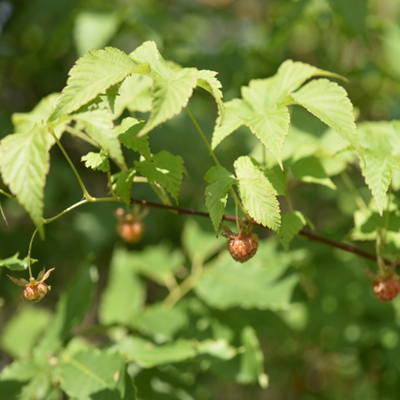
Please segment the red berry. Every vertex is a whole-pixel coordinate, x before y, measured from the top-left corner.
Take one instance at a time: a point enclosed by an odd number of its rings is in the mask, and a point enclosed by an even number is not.
[[[374,283],[373,290],[377,298],[383,302],[388,302],[392,300],[399,294],[400,290],[399,277],[395,274],[393,274],[388,277],[380,280]]]
[[[135,243],[139,241],[142,237],[144,233],[144,229],[145,229],[144,225],[141,221],[133,220],[129,219],[131,218],[126,218],[125,220],[119,223],[117,227],[117,231],[121,238],[128,243]],[[130,215],[126,216],[129,217]]]
[[[231,237],[228,242],[227,246],[230,253],[234,260],[243,263],[247,261],[253,257],[256,253],[258,248],[258,239],[256,234],[252,233],[249,233],[245,235],[239,235],[235,237]]]

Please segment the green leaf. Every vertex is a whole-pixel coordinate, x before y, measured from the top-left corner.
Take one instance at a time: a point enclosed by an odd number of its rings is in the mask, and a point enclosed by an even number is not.
[[[217,104],[218,108],[218,113],[220,117],[220,123],[224,122],[224,104],[222,100],[223,94],[221,90],[220,90],[222,86],[219,80],[214,77],[218,74],[213,71],[207,70],[199,70],[198,75],[197,86],[201,87],[210,93],[214,98]]]
[[[152,90],[153,82],[151,78],[145,75],[135,74],[127,77],[122,83],[119,90],[119,96],[116,97],[115,102],[115,112],[114,114],[115,118],[119,117],[126,108],[132,112],[138,111],[141,112],[146,112],[151,111],[152,105]]]
[[[277,166],[271,169],[265,169],[263,170],[264,174],[273,190],[274,195],[283,196],[286,194],[287,177],[286,172],[284,172],[279,168]]]
[[[137,62],[142,63],[148,63],[151,68],[150,76],[153,78],[153,92],[152,113],[144,128],[140,131],[140,136],[144,135],[160,124],[170,119],[181,111],[182,108],[186,106],[193,91],[197,84],[198,72],[195,68],[179,68],[174,65],[169,64],[163,59],[154,42],[149,41],[144,43],[138,48],[130,54],[130,57]]]
[[[192,262],[197,264],[202,263],[217,252],[221,247],[221,242],[216,240],[214,235],[201,229],[197,223],[192,219],[188,219],[183,229],[181,238],[182,244],[188,257]]]
[[[6,365],[0,374],[0,381],[7,380],[13,380],[22,382],[31,380],[37,374],[41,367],[32,361],[15,361],[10,364]]]
[[[50,121],[55,121],[61,117],[76,111],[82,106],[94,99],[100,94],[104,93],[110,87],[122,81],[129,75],[133,73],[148,73],[148,65],[139,65],[122,51],[111,47],[106,47],[105,49],[99,50],[94,50],[79,59],[69,73],[70,76],[65,87],[53,112],[50,117]]]
[[[395,169],[398,169],[400,165],[398,157],[388,155],[385,157],[376,158],[374,153],[372,153],[366,150],[364,156],[365,164],[361,165],[362,173],[368,186],[370,189],[374,198],[380,215],[382,216],[384,207],[386,206],[386,195]]]
[[[274,190],[262,171],[259,170],[252,159],[247,157],[240,157],[235,161],[234,166],[239,184],[240,195],[244,205],[250,216],[257,222],[279,233],[280,229],[280,211],[279,204],[274,194]]]
[[[227,193],[233,184],[237,184],[238,182],[234,175],[224,168],[220,166],[216,166],[209,169],[205,176],[205,180],[211,184],[206,187],[206,204],[217,237],[219,233],[219,228],[226,206],[228,197]]]
[[[88,135],[99,144],[114,161],[123,169],[127,169],[118,138],[113,129],[113,117],[110,111],[98,109],[93,111],[84,112],[72,115],[71,118],[82,123],[86,129]]]
[[[162,285],[165,285],[171,279],[171,275],[184,263],[184,255],[178,250],[171,252],[169,247],[163,244],[159,244],[158,246],[149,246],[140,252],[130,252],[130,264],[134,270]]]
[[[1,344],[2,348],[15,358],[29,358],[32,349],[39,337],[50,322],[51,316],[50,312],[42,308],[36,308],[30,305],[31,306],[25,306],[10,320],[4,328],[1,338]],[[29,326],[29,335],[25,334]]]
[[[145,299],[145,289],[144,285],[132,267],[131,264],[132,254],[121,248],[115,250],[113,254],[110,266],[110,270],[106,288],[102,295],[99,311],[100,322],[105,325],[114,324],[121,324],[127,326],[133,326],[135,319],[144,305]]]
[[[143,334],[151,336],[157,343],[161,343],[172,340],[175,334],[185,326],[188,322],[187,315],[182,310],[175,308],[167,308],[161,303],[156,303],[146,307],[142,314],[139,315],[135,323],[135,327]]]
[[[241,333],[241,341],[245,351],[241,356],[240,365],[240,371],[237,377],[237,381],[242,384],[249,384],[259,382],[261,387],[266,388],[268,385],[268,376],[264,374],[264,369],[263,365],[264,361],[264,356],[255,330],[250,326],[246,326]]]
[[[217,259],[207,264],[207,268],[196,284],[195,289],[197,295],[210,306],[221,309],[235,307],[265,309],[275,310],[285,308],[290,302],[293,290],[298,281],[298,276],[293,274],[280,279],[290,261],[288,255],[276,252],[274,243],[262,241],[257,252],[257,256],[242,264],[235,262],[226,251]]]
[[[68,336],[72,328],[79,324],[86,313],[91,307],[95,292],[96,284],[98,277],[97,270],[94,266],[90,266],[88,263],[84,263],[75,273],[74,277],[67,287],[62,293],[60,298],[56,306],[56,311],[55,316],[45,333],[36,350],[38,354],[44,355],[47,352],[54,352],[57,348]]]
[[[307,223],[305,218],[302,213],[298,211],[295,211],[290,213],[282,213],[281,217],[282,219],[282,224],[281,229],[282,237],[278,239],[280,243],[286,251],[289,251],[289,247],[290,243],[293,239],[298,233]]]
[[[325,79],[318,79],[310,82],[291,95],[296,101],[296,102],[304,107],[310,112],[337,132],[354,147],[354,148],[361,156],[362,150],[358,138],[356,130],[356,126],[354,120],[353,107],[344,89],[336,84]]]
[[[94,49],[98,49],[105,46],[117,31],[120,19],[116,13],[109,12],[89,11],[84,11],[79,13],[75,19],[75,23],[73,31],[73,36],[76,49],[79,56],[83,55],[89,51]]]
[[[122,356],[117,353],[112,353],[106,350],[100,351],[96,349],[89,349],[73,356],[65,354],[61,362],[61,388],[70,396],[75,397],[80,399],[103,390],[115,390],[118,381],[114,378],[120,378],[119,374],[122,370],[124,363]]]
[[[386,204],[386,196],[394,171],[400,167],[400,126],[394,121],[392,122],[368,122],[360,124],[358,127],[361,145],[365,148],[364,164],[361,165],[361,170],[367,184],[371,191],[376,203],[378,210],[381,215]]]
[[[6,259],[0,260],[0,267],[6,267],[11,270],[16,270],[20,271],[28,269],[29,261],[28,256],[21,260],[17,257],[19,257],[19,253],[18,251],[15,255]],[[31,265],[38,261],[37,260],[31,258]]]
[[[36,124],[30,131],[23,133],[19,133],[6,136],[0,143],[0,168],[4,183],[8,185],[11,191],[17,198],[21,205],[26,209],[34,223],[39,230],[40,235],[43,240],[44,236],[44,230],[42,219],[44,204],[44,189],[46,178],[49,168],[49,156],[47,148],[47,132],[46,127]]]
[[[91,168],[94,170],[99,170],[105,172],[109,171],[111,169],[110,168],[107,155],[104,151],[103,149],[98,153],[96,153],[90,152],[84,156],[82,156],[81,161],[84,161],[87,168]]]
[[[300,159],[291,165],[291,170],[294,176],[300,181],[308,183],[314,183],[326,186],[336,191],[336,186],[328,176],[325,171],[319,159],[315,156],[311,156]]]
[[[171,195],[177,203],[180,190],[180,186],[183,178],[184,169],[182,157],[173,155],[165,150],[163,150],[153,156],[153,160],[151,161],[144,160],[139,162],[135,160],[135,165],[138,171],[151,182],[157,183],[164,187]]]
[[[254,112],[250,113],[243,119],[245,123],[267,148],[272,152],[282,169],[283,171],[283,167],[281,157],[281,150],[289,129],[290,117],[287,107],[278,107],[272,108],[262,111]]]
[[[136,174],[136,170],[132,169],[127,174],[125,171],[121,171],[111,176],[112,184],[112,188],[115,193],[120,197],[123,202],[129,206],[131,203],[131,192],[133,180]]]
[[[146,121],[129,117],[123,120],[120,127],[117,129],[118,138],[123,145],[128,149],[132,149],[142,155],[147,161],[151,161],[151,155],[150,148],[148,140],[148,135],[137,138],[138,133],[143,127]]]
[[[218,118],[214,130],[212,137],[211,145],[213,150],[217,147],[220,142],[228,136],[234,131],[244,124],[243,118],[252,112],[251,107],[244,101],[240,99],[235,99],[228,102],[224,103],[225,112],[223,122],[220,115]]]

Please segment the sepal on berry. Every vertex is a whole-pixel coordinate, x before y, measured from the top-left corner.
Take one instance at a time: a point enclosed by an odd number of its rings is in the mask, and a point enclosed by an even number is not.
[[[50,274],[55,268],[53,268],[45,272],[45,268],[38,274],[37,279],[31,277],[29,282],[22,278],[20,279],[7,275],[14,283],[20,286],[24,286],[22,297],[32,302],[38,302],[46,295],[49,290],[51,290],[51,286],[50,286],[43,282],[48,278]]]
[[[394,272],[395,266],[395,262],[390,268],[386,268],[386,272],[383,274],[379,274],[377,275],[368,270],[365,271],[372,281],[374,294],[380,301],[384,302],[388,302],[393,300],[400,293],[400,289],[399,276]]]

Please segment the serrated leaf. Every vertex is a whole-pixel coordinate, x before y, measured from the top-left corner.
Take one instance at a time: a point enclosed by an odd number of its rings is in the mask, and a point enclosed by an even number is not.
[[[81,122],[84,126],[88,135],[100,145],[117,164],[123,169],[127,169],[118,138],[113,129],[113,117],[110,111],[98,109],[97,110],[78,113],[71,116],[71,119]]]
[[[149,305],[144,309],[143,313],[138,316],[134,326],[143,334],[151,336],[157,343],[161,343],[172,340],[175,334],[185,326],[188,322],[188,317],[182,310],[175,308],[168,308],[161,303],[154,303],[156,304]]]
[[[294,176],[300,181],[308,183],[314,183],[326,186],[336,191],[336,186],[328,176],[325,171],[318,157],[311,156],[309,157],[305,157],[296,161],[295,163],[291,165],[291,170]]]
[[[162,151],[154,155],[152,161],[143,160],[139,162],[135,160],[135,165],[138,171],[151,182],[154,182],[159,184],[165,188],[177,202],[180,190],[180,186],[183,178],[184,169],[182,157],[173,155],[165,150]]]
[[[132,326],[145,302],[145,288],[143,283],[135,272],[130,262],[132,254],[121,248],[114,251],[111,262],[109,276],[106,288],[102,295],[99,311],[99,316],[101,323],[106,325],[111,324],[121,324],[127,326]]]
[[[193,91],[197,84],[198,72],[195,68],[179,68],[167,63],[160,54],[154,42],[148,41],[143,44],[129,55],[135,62],[148,63],[151,68],[150,76],[153,78],[153,91],[152,112],[149,119],[139,135],[144,135],[160,124],[170,119],[181,111],[182,108],[186,106]]]
[[[224,119],[224,104],[222,100],[223,94],[220,89],[222,86],[219,80],[214,77],[219,73],[213,71],[207,70],[199,70],[198,75],[197,86],[201,87],[210,93],[214,98],[217,104],[218,108],[218,113],[220,117],[220,123],[223,123]]]
[[[264,356],[255,330],[250,326],[246,326],[241,333],[241,341],[245,351],[241,356],[239,373],[236,378],[239,383],[243,384],[247,384],[259,382],[264,389],[268,384],[268,378],[264,372]]]
[[[280,211],[279,204],[274,194],[270,183],[263,173],[256,166],[250,157],[240,157],[235,161],[234,166],[239,184],[240,195],[244,205],[250,216],[257,222],[279,233],[280,229]]]
[[[363,176],[374,197],[380,215],[382,216],[384,208],[386,204],[386,196],[392,177],[394,170],[399,168],[400,164],[398,157],[388,155],[385,157],[376,158],[374,153],[366,150],[364,156],[365,164],[361,166]]]
[[[127,174],[125,171],[121,171],[111,176],[112,184],[112,188],[115,193],[120,197],[123,202],[129,206],[131,203],[131,192],[133,180],[136,174],[136,170],[132,169]]]
[[[111,169],[110,168],[107,155],[104,151],[105,150],[102,150],[98,153],[90,152],[84,156],[82,156],[81,161],[85,161],[85,166],[94,170],[99,170],[105,172],[109,171]]]
[[[209,169],[205,176],[205,180],[211,184],[206,187],[206,203],[217,237],[219,233],[219,228],[225,209],[227,201],[227,193],[233,184],[237,184],[238,182],[234,175],[224,168],[220,166],[216,166]]]
[[[123,145],[129,149],[132,149],[142,155],[147,161],[151,161],[151,155],[150,148],[148,140],[148,135],[145,135],[137,139],[138,132],[142,129],[145,124],[144,120],[128,117],[123,120],[120,126],[117,130],[118,138]]]
[[[274,194],[280,196],[284,196],[286,193],[287,177],[286,172],[284,172],[279,168],[276,165],[274,168],[270,169],[264,169],[263,172],[265,176],[269,182]]]
[[[282,222],[281,229],[282,237],[278,239],[280,243],[286,251],[289,251],[289,247],[290,243],[293,239],[298,233],[307,223],[305,218],[302,213],[298,211],[296,211],[289,213],[282,213],[281,216]]]
[[[146,112],[151,111],[152,105],[152,91],[153,81],[149,76],[137,74],[130,75],[122,83],[119,90],[119,96],[116,97],[115,106],[115,114],[114,112],[115,119],[121,115],[125,108],[133,112],[137,111],[142,112]]]
[[[218,258],[207,264],[207,268],[196,284],[195,290],[197,295],[210,306],[220,309],[235,307],[265,309],[275,310],[285,308],[290,302],[293,290],[298,281],[298,275],[290,275],[279,279],[290,263],[289,257],[285,254],[275,252],[275,243],[262,241],[260,245],[256,256],[244,264],[236,263],[226,251]]]
[[[72,356],[65,354],[61,362],[61,387],[70,397],[83,398],[106,389],[112,390],[116,389],[117,381],[115,378],[122,369],[124,361],[121,355],[117,353],[112,353],[106,350],[100,351],[96,349],[89,349]]]
[[[271,152],[275,157],[283,171],[283,167],[281,157],[281,151],[285,138],[288,133],[290,121],[290,116],[287,107],[277,107],[275,108],[271,108],[263,111],[251,113],[243,119],[245,123],[250,129]]]
[[[354,148],[361,156],[362,150],[358,138],[356,130],[356,126],[354,120],[353,107],[344,89],[336,84],[325,79],[318,79],[308,83],[292,95],[296,102],[304,107],[310,112],[337,132],[354,147]]]
[[[28,212],[31,218],[38,229],[42,240],[44,237],[44,230],[42,219],[44,204],[44,189],[46,178],[49,168],[49,158],[47,140],[47,128],[37,123],[30,131],[6,136],[0,143],[0,168],[3,180],[17,198],[20,203]]]
[[[234,131],[244,124],[243,118],[253,111],[250,106],[244,101],[240,99],[235,99],[228,102],[224,103],[225,112],[223,122],[218,116],[212,137],[211,145],[213,150],[217,147],[220,142],[228,136]]]
[[[20,271],[28,269],[29,261],[28,256],[21,260],[17,257],[19,257],[19,253],[18,251],[15,255],[6,259],[0,260],[0,267],[6,267],[11,270],[18,270]],[[37,260],[31,258],[31,265],[38,261]]]
[[[99,94],[103,93],[110,87],[122,81],[129,75],[133,73],[148,73],[148,65],[139,65],[122,51],[111,47],[106,47],[105,49],[99,50],[93,50],[78,60],[73,68],[69,71],[70,76],[65,87],[53,112],[50,117],[50,121],[54,121],[63,116],[70,114],[97,97]]]

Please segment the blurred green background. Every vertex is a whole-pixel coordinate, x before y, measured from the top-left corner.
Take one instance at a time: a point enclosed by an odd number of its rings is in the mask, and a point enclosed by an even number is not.
[[[154,40],[164,58],[184,66],[218,71],[226,101],[240,96],[240,88],[252,79],[272,76],[284,60],[292,58],[344,76],[350,81],[343,84],[355,108],[358,121],[400,119],[400,0],[394,0],[138,0],[31,0],[9,1],[1,0],[0,5],[0,139],[13,131],[11,114],[30,111],[43,96],[63,90],[68,72],[78,58],[91,49],[112,45],[129,53],[146,40]],[[254,385],[239,387],[228,379],[204,377],[213,399],[340,399],[396,399],[400,390],[399,342],[400,302],[388,305],[379,304],[372,296],[363,268],[374,268],[373,263],[296,238],[293,248],[307,248],[308,256],[302,266],[302,285],[293,293],[300,310],[280,315],[270,312],[253,311],[251,318],[258,332],[265,355],[265,370],[270,377],[270,386],[266,391]],[[46,242],[35,241],[32,257],[41,260],[35,267],[58,268],[51,278],[52,290],[40,307],[51,308],[73,273],[84,260],[91,256],[100,271],[100,293],[107,280],[107,270],[114,247],[121,244],[115,230],[114,204],[86,205],[46,227]],[[203,174],[213,165],[207,151],[186,114],[183,113],[150,134],[150,142],[153,153],[164,149],[183,156],[190,179],[184,179],[179,205],[205,211]],[[354,200],[341,179],[332,178],[338,187],[336,192],[323,186],[299,185],[292,190],[295,208],[304,212],[315,224],[319,234],[341,241],[353,225]],[[45,217],[53,216],[80,199],[82,192],[58,147],[51,150],[51,168],[46,189]],[[24,258],[34,228],[26,212],[2,196],[1,202],[9,223],[9,228],[0,220],[0,259],[9,257],[19,251]],[[187,218],[160,210],[152,210],[145,219],[146,232],[142,242],[128,247],[137,250],[164,242],[174,247],[180,247],[182,229]],[[106,180],[102,174],[86,170],[80,158],[91,149],[87,144],[65,136],[62,141],[92,194],[98,196],[107,195]],[[230,165],[239,155],[248,154],[255,142],[245,129],[240,129],[218,147],[217,154],[222,164]],[[4,271],[0,268],[0,330],[21,308],[20,289],[5,279]],[[210,139],[217,115],[216,105],[205,92],[197,91],[188,105]],[[359,171],[348,171],[366,201],[371,198]],[[133,194],[134,198],[158,201],[147,187],[136,185]],[[165,294],[159,287],[148,286],[148,302],[162,298]],[[0,368],[11,361],[11,355],[0,349]],[[292,116],[294,125],[311,124],[300,114]],[[210,220],[197,219],[204,231],[213,232]],[[219,316],[222,320],[236,314],[234,310]],[[261,237],[271,236],[264,230],[257,230]],[[365,249],[374,252],[371,243],[366,243]],[[313,134],[319,134],[319,126],[316,122]],[[88,318],[95,319],[95,309]],[[235,213],[231,205],[227,211]]]

